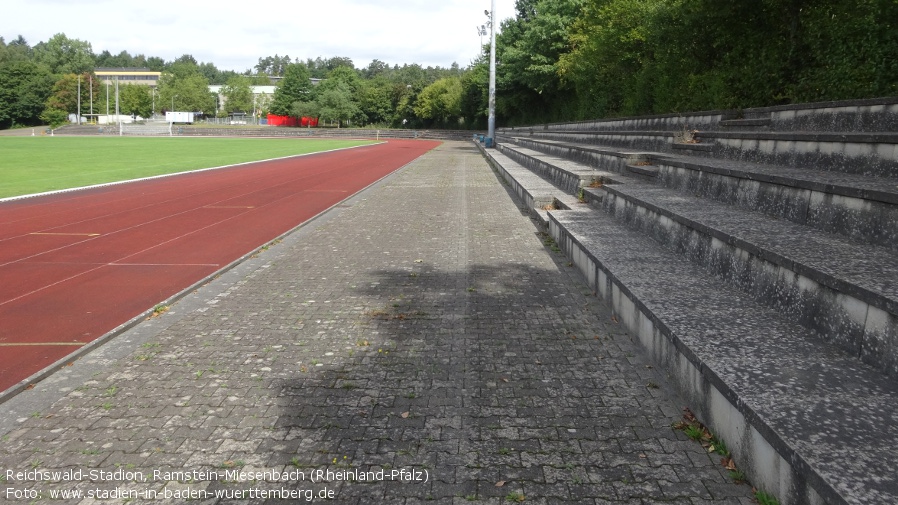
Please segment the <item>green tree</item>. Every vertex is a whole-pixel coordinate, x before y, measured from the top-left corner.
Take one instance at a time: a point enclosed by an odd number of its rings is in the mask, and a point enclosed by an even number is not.
[[[40,119],[51,127],[51,129],[55,129],[68,123],[69,117],[67,112],[58,108],[48,107],[40,115]]]
[[[75,74],[92,71],[96,65],[90,42],[67,38],[63,32],[55,35],[46,42],[39,43],[33,48],[37,61],[49,68],[52,73],[61,74],[71,73]]]
[[[497,68],[497,86],[501,91],[497,96],[497,111],[513,121],[524,122],[559,118],[575,108],[566,97],[564,83],[559,76],[559,58],[571,50],[570,31],[586,0],[518,0],[516,7],[519,17],[503,22],[501,33],[497,36],[497,58],[500,63]]]
[[[134,115],[147,118],[152,114],[153,97],[151,88],[147,86],[135,84],[127,84],[119,86],[119,109],[122,114]]]
[[[96,113],[98,109],[101,88],[99,80],[89,72],[80,75],[68,74],[63,75],[54,85],[46,103],[46,107],[62,110],[68,113],[76,113],[79,107],[78,92],[80,87],[80,108],[82,115]],[[94,109],[90,111],[91,99],[91,91],[93,91],[94,103]]]
[[[466,122],[466,126],[470,128],[486,129],[488,116],[489,82],[489,64],[486,56],[482,55],[464,74],[461,78],[462,91],[460,101],[460,111]]]
[[[4,41],[3,37],[0,37],[0,66],[7,62],[16,61],[29,61],[33,59],[33,51],[24,38],[20,35],[8,43]]]
[[[344,82],[337,81],[336,83],[328,87],[319,93],[316,102],[318,106],[320,117],[329,120],[334,120],[338,121],[338,128],[341,123],[356,119],[361,115],[361,111],[357,104],[353,100],[351,91],[349,85]]]
[[[461,79],[457,77],[451,77],[438,80],[424,88],[419,95],[414,110],[415,114],[420,118],[429,120],[442,126],[457,126],[461,111],[461,104],[462,88]]]
[[[258,64],[254,67],[258,73],[279,76],[283,76],[287,66],[291,64],[291,58],[287,55],[281,56],[277,55],[262,58],[261,56],[258,60]]]
[[[40,124],[40,114],[44,110],[46,101],[51,93],[54,81],[48,69],[44,66],[31,61],[18,59],[0,64],[0,124],[4,128],[11,128],[17,125],[35,125]]]
[[[224,103],[223,107],[225,112],[248,112],[253,110],[253,95],[250,83],[250,79],[244,76],[234,76],[228,79],[227,84],[222,87],[221,94],[224,99]]]
[[[304,64],[298,63],[287,65],[284,73],[284,78],[279,82],[270,106],[271,113],[276,115],[283,116],[290,115],[294,102],[299,102],[310,101],[311,84],[308,67]]]
[[[363,115],[367,124],[375,124],[388,125],[393,119],[393,105],[391,101],[392,89],[391,83],[384,77],[380,76],[368,80],[364,80],[357,96],[357,101]]]
[[[306,117],[311,118],[316,118],[320,117],[320,107],[316,101],[309,101],[305,102],[295,102],[291,110],[291,115],[292,115],[298,118]],[[311,127],[310,123],[309,127]]]
[[[162,73],[157,89],[157,109],[166,110],[201,112],[205,114],[211,114],[215,112],[216,98],[208,89],[209,84],[205,77],[197,73],[188,73],[180,72],[179,75],[168,73]]]

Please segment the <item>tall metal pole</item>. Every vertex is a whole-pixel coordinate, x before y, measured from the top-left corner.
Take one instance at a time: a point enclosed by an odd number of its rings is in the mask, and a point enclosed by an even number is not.
[[[118,76],[116,76],[115,87],[116,96],[115,103],[116,120],[117,120],[119,127],[119,135],[122,136],[122,125],[120,116],[119,99],[119,81]]]
[[[493,146],[495,141],[495,115],[496,71],[496,15],[495,0],[491,1],[491,14],[490,16],[491,24],[490,71],[489,78],[489,101],[488,124],[488,146]]]
[[[77,122],[80,127],[81,123],[81,76],[79,73],[78,77],[77,96]]]

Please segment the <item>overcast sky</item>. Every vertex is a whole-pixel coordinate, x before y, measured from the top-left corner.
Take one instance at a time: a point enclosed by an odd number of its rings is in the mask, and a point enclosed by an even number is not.
[[[114,54],[126,50],[133,55],[159,56],[168,61],[189,53],[199,62],[212,62],[220,69],[241,72],[256,65],[260,57],[286,54],[293,58],[350,57],[358,68],[366,67],[374,58],[392,64],[416,63],[426,66],[449,67],[454,61],[464,68],[477,56],[481,42],[475,27],[486,23],[484,11],[490,8],[491,0],[265,0],[261,1],[159,0],[142,1],[122,0],[0,0],[0,35],[8,42],[21,34],[32,46],[59,33],[91,43],[95,54],[107,50]],[[497,19],[514,17],[514,0],[496,0]]]

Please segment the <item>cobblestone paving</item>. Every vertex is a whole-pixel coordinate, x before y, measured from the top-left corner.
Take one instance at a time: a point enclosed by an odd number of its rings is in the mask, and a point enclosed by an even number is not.
[[[40,502],[61,491],[93,492],[96,498],[61,500],[57,503],[209,503],[268,503],[283,490],[295,492],[293,502],[318,501],[330,491],[333,503],[689,503],[752,503],[750,486],[734,484],[714,457],[670,426],[681,417],[682,402],[586,287],[564,258],[547,246],[470,143],[447,143],[341,209],[336,216],[293,235],[259,254],[259,267],[234,285],[211,285],[218,293],[188,310],[174,306],[172,323],[128,356],[102,369],[47,409],[5,427],[0,452],[3,487],[20,493],[40,492]],[[42,471],[85,472],[52,479]]]

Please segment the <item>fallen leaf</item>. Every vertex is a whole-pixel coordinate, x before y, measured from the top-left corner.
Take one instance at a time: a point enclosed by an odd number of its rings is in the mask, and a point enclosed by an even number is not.
[[[506,483],[506,481],[498,481],[497,483],[496,481],[495,487],[501,487],[505,485]]]
[[[722,465],[728,470],[734,471],[736,468],[735,462],[730,458],[722,458],[721,461]]]
[[[501,380],[506,383],[510,382],[509,381],[509,379],[505,378],[504,376]]]
[[[400,416],[403,418],[408,418],[410,414],[409,412],[403,412]]]

